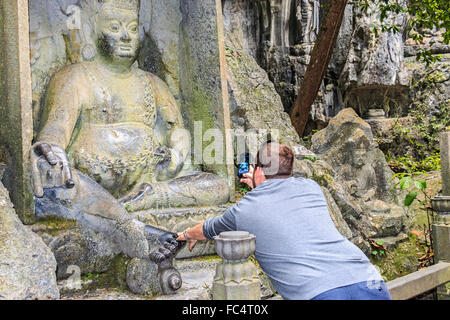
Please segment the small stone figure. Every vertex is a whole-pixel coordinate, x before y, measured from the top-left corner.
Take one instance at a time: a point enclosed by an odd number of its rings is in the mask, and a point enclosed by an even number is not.
[[[356,146],[352,143],[350,147],[346,148],[348,160],[339,170],[339,174],[347,181],[351,194],[355,197],[361,199],[365,202],[372,200],[375,196],[377,183],[376,174],[372,163],[366,161],[368,152],[370,151],[370,143],[363,135],[359,140]]]
[[[319,31],[320,23],[319,18],[320,0],[301,0],[301,4],[299,7],[299,11],[297,15],[301,23],[303,32],[303,43],[310,43],[314,42]]]

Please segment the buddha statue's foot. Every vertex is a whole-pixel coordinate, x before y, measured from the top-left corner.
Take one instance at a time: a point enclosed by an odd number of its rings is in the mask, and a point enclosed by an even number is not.
[[[186,241],[176,241],[177,235],[148,225],[128,217],[124,217],[117,222],[117,228],[122,235],[122,248],[128,255],[149,261],[157,265],[159,282],[163,294],[172,294],[181,288],[182,282],[181,276],[177,269],[173,266],[173,260],[178,252],[181,250]]]
[[[147,225],[145,227],[145,234],[149,243],[149,248],[156,248],[149,255],[149,259],[158,265],[158,271],[160,275],[160,284],[163,294],[174,294],[182,285],[182,279],[180,274],[177,269],[173,267],[173,259],[185,244],[185,241],[180,242],[176,240],[177,234],[169,232]]]
[[[164,263],[165,260],[172,260],[185,244],[185,241],[178,241],[175,239],[179,236],[177,234],[169,232],[147,225],[145,227],[145,235],[149,244],[149,247],[151,251],[149,255],[149,259],[154,262],[160,265]]]
[[[123,217],[116,222],[116,229],[119,231],[116,239],[120,245],[123,252],[129,256],[144,259],[149,259],[157,264],[161,264],[164,260],[172,260],[178,252],[183,246],[185,242],[180,242],[176,240],[177,234],[156,228],[129,217]]]
[[[164,208],[192,207],[220,205],[229,201],[229,189],[226,180],[219,176],[209,173],[202,172],[196,174],[185,176],[168,181],[161,182],[150,185],[146,183],[141,184],[136,190],[126,197],[119,200],[128,211],[137,211],[155,208],[159,209]]]

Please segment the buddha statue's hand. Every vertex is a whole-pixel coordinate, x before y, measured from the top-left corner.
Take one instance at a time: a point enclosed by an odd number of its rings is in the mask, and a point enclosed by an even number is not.
[[[147,225],[145,228],[145,233],[151,247],[156,248],[150,253],[149,258],[152,261],[158,264],[165,260],[174,258],[175,256],[185,243],[185,241],[177,241],[178,234],[173,233],[164,231]]]
[[[59,187],[73,188],[75,184],[73,180],[70,164],[66,152],[60,147],[43,142],[39,142],[32,146],[31,155],[33,190],[36,197],[43,197],[44,193],[44,188]]]
[[[162,146],[157,148],[154,154],[154,156],[158,159],[156,167],[157,175],[159,181],[170,180],[168,179],[174,178],[183,166],[183,159],[181,155],[177,150],[170,148],[166,146]]]
[[[154,155],[157,160],[157,164],[162,167],[167,168],[170,164],[172,158],[172,154],[171,149],[166,146],[160,146],[155,150]]]

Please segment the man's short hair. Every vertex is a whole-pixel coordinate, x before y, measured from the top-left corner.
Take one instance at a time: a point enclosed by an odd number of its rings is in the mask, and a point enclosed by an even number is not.
[[[270,141],[263,144],[257,154],[256,167],[261,167],[262,171],[267,179],[280,178],[292,176],[294,157],[293,151],[288,146],[275,142],[270,142]]]

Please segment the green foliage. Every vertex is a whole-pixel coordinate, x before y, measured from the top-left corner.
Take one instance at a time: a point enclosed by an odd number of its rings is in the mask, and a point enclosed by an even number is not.
[[[304,160],[313,162],[317,161],[317,157],[313,155],[306,155],[308,156],[304,156],[303,159]]]
[[[251,191],[250,187],[247,184],[243,183],[240,182],[236,187],[236,194],[235,194],[237,199],[241,199],[247,192]]]
[[[363,11],[367,12],[371,3],[377,5],[380,17],[381,27],[374,27],[374,32],[377,36],[379,31],[398,32],[402,29],[402,25],[395,23],[394,21],[386,22],[390,16],[406,13],[409,18],[407,28],[411,37],[416,41],[422,41],[424,38],[424,29],[444,29],[443,39],[443,43],[450,44],[450,0],[407,0],[407,6],[402,5],[403,0],[359,0],[359,4]],[[428,50],[422,50],[416,55],[417,60],[423,61],[428,65],[439,60],[439,56],[435,56]]]
[[[414,173],[419,174],[426,173],[432,171],[436,171],[441,169],[440,154],[439,152],[434,153],[431,155],[426,157],[422,160],[414,158],[408,155],[403,156],[395,157],[389,152],[386,156],[387,161],[390,167],[397,175],[402,174]]]
[[[384,242],[381,240],[376,241],[372,240],[370,240],[370,242],[372,249],[371,254],[374,258],[378,258],[385,257],[386,255],[387,250],[384,245]]]
[[[410,173],[415,172],[420,173],[440,170],[440,152],[439,147],[440,135],[450,124],[450,105],[449,101],[434,106],[432,111],[426,101],[414,105],[409,113],[411,123],[405,126],[397,124],[392,131],[393,141],[392,146],[399,146],[385,150],[387,163],[395,173]],[[419,86],[418,82],[414,85]],[[436,80],[439,76],[434,77]],[[427,78],[431,75],[424,77]]]
[[[415,122],[414,126],[419,137],[423,142],[421,147],[438,146],[440,137],[440,132],[444,131],[447,126],[450,125],[450,104],[446,103],[441,105],[439,114],[435,114],[430,116],[428,112],[424,112],[427,108],[426,106],[420,105],[414,110],[410,114],[415,118]],[[424,150],[425,151],[432,152],[432,149],[429,148]]]
[[[430,205],[430,201],[431,199],[426,191],[427,189],[427,182],[422,179],[415,179],[414,177],[420,173],[414,172],[409,172],[407,173],[402,173],[394,175],[394,177],[402,177],[396,184],[396,188],[397,187],[401,190],[407,190],[409,191],[404,200],[404,206],[409,207],[417,198],[420,193],[424,195],[425,200],[419,201],[420,205],[422,205],[426,207]]]

